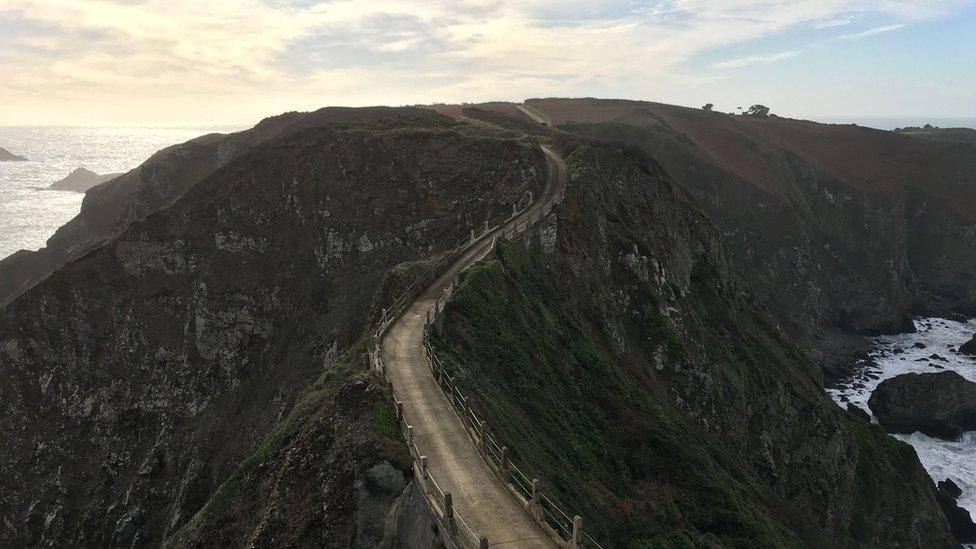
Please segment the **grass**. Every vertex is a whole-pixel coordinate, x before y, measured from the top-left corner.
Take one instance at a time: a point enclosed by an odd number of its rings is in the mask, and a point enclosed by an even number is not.
[[[512,447],[515,462],[543,480],[568,514],[581,513],[589,532],[612,547],[666,547],[699,546],[712,540],[734,547],[784,547],[798,544],[791,533],[763,510],[760,484],[735,459],[705,437],[664,399],[640,386],[621,373],[626,369],[607,349],[606,341],[564,304],[568,297],[561,295],[538,258],[518,247],[501,243],[497,259],[472,268],[447,308],[445,336],[434,341],[439,356],[454,367],[496,433]],[[647,336],[664,344],[668,354],[679,358],[684,352],[683,337],[668,320],[658,317]]]

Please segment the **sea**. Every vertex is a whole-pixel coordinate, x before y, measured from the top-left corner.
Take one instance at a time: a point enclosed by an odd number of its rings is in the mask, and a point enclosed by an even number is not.
[[[828,389],[828,393],[842,408],[852,403],[871,414],[868,402],[871,394],[883,380],[905,373],[922,373],[952,370],[971,381],[976,381],[976,358],[958,353],[958,348],[976,334],[976,319],[965,322],[940,318],[915,318],[914,322],[917,332],[873,338],[869,361],[841,386]],[[893,435],[914,447],[922,464],[935,482],[951,479],[963,490],[957,504],[969,511],[976,520],[976,432],[966,432],[957,440],[948,441],[934,438],[917,432],[909,435]],[[872,413],[872,421],[876,421]]]
[[[52,183],[63,178],[76,168],[82,167],[100,174],[125,172],[138,166],[158,150],[209,133],[225,133],[246,129],[242,126],[109,127],[0,126],[0,146],[14,154],[28,158],[28,162],[0,162],[0,260],[21,249],[36,250],[42,247],[55,230],[72,218],[80,211],[83,193],[47,190]]]

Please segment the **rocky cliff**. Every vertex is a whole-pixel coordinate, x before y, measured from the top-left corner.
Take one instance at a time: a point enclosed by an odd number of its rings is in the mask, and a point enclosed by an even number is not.
[[[455,369],[455,378],[477,396],[474,406],[487,417],[495,435],[512,450],[514,462],[543,481],[567,512],[582,514],[588,531],[607,547],[949,547],[954,544],[928,478],[911,449],[864,420],[839,409],[823,392],[819,371],[772,322],[767,312],[750,295],[719,235],[690,197],[649,157],[629,148],[565,141],[562,148],[572,175],[565,204],[528,237],[499,247],[496,259],[470,271],[447,308],[442,334],[435,340],[439,356]]]
[[[176,546],[254,545],[378,546],[405,516],[399,540],[430,538],[396,431],[387,397],[363,368],[360,342],[374,295],[390,268],[445,248],[543,184],[546,163],[536,146],[422,110],[376,109],[286,116],[259,125],[263,141],[240,148],[249,134],[207,137],[163,152],[141,168],[86,195],[86,213],[53,240],[81,255],[31,287],[0,311],[0,538],[3,546],[152,546],[167,539]],[[114,219],[90,217],[103,208],[122,213]],[[284,119],[289,129],[273,135],[269,128]],[[78,225],[94,229],[87,241]]]
[[[651,154],[679,184],[691,192],[733,249],[733,257],[784,328],[812,349],[825,351],[818,358],[828,374],[836,374],[849,357],[836,354],[834,333],[876,334],[911,330],[910,314],[976,313],[976,148],[966,144],[930,141],[849,125],[829,125],[779,118],[757,119],[646,102],[585,99],[529,100],[528,105],[549,117],[554,126],[563,131],[631,144]]]

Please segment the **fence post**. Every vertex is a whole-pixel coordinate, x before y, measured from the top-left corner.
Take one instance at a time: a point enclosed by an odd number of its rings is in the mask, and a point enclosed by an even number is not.
[[[428,463],[428,458],[425,454],[420,457],[420,462],[422,473],[422,477],[425,481],[429,479]]]
[[[538,521],[542,522],[542,514],[540,500],[539,498],[541,490],[541,481],[535,477],[532,481],[532,499],[530,503],[530,514]]]
[[[516,202],[512,204],[512,216],[510,217],[514,218],[517,214],[517,200]]]
[[[581,547],[582,537],[582,518],[576,514],[573,519],[572,532],[572,536],[570,546],[573,549],[577,549]]]
[[[504,481],[507,482],[508,480],[506,476],[509,465],[510,456],[508,447],[503,445],[502,449],[501,464],[500,466]]]
[[[471,229],[470,237],[470,241],[473,243],[475,240],[475,229]]]
[[[453,539],[456,535],[456,529],[454,517],[453,502],[451,493],[444,493],[445,516],[445,520],[449,535]]]
[[[489,230],[489,224],[488,220],[485,220],[484,223],[484,233],[487,234]]]
[[[488,438],[487,425],[486,421],[480,421],[481,433],[481,443],[482,448],[481,449],[485,459],[490,465],[491,461],[489,457],[489,445]]]
[[[407,437],[408,449],[412,452],[412,447],[414,443],[414,429],[412,425],[407,425]]]

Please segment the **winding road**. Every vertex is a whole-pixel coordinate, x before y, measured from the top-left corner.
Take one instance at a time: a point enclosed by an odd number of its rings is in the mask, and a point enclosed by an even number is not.
[[[428,467],[443,491],[451,493],[455,511],[472,531],[487,538],[492,546],[519,548],[551,548],[556,546],[507,490],[485,462],[426,365],[423,337],[425,321],[436,301],[460,272],[483,258],[491,248],[495,236],[516,224],[523,225],[536,218],[540,211],[556,202],[566,185],[566,164],[550,149],[543,147],[549,165],[549,178],[544,195],[516,217],[475,243],[406,309],[402,315],[392,324],[380,343],[380,354],[386,367],[387,375],[403,405],[403,412],[407,422],[413,426],[414,439],[418,447],[428,460]]]

